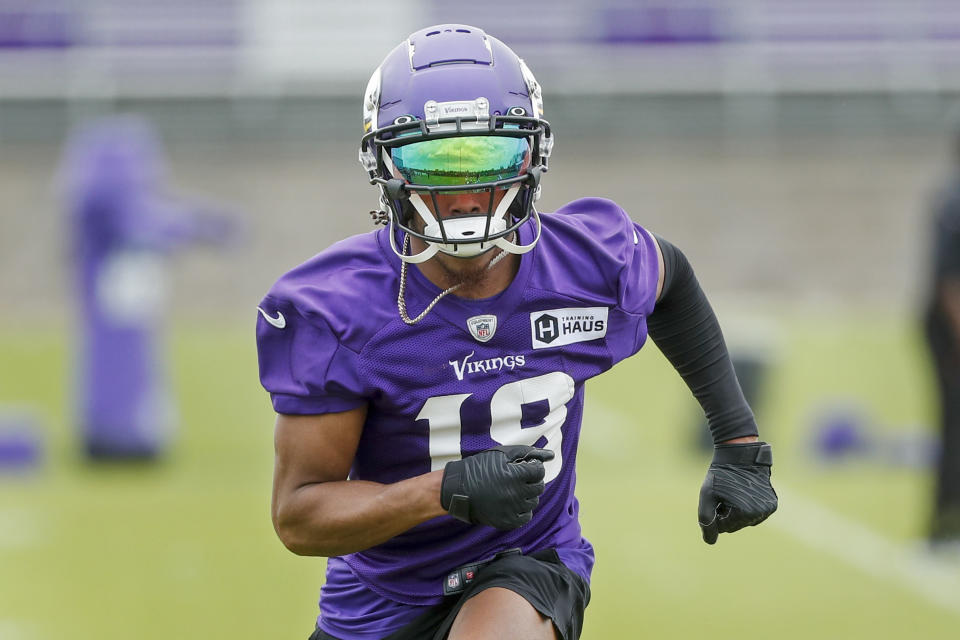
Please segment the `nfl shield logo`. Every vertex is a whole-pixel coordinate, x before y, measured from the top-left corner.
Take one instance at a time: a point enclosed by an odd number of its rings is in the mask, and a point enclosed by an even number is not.
[[[459,588],[460,584],[460,580],[459,573],[451,573],[447,579],[447,583],[448,589],[455,589]]]
[[[467,326],[472,336],[479,342],[487,342],[492,338],[496,330],[497,324],[497,317],[494,315],[482,315],[472,317],[467,320]]]

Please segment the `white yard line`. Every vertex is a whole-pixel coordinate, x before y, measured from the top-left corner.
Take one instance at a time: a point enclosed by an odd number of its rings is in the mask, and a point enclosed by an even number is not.
[[[47,537],[48,527],[45,526],[45,520],[37,509],[18,507],[12,507],[6,508],[0,507],[0,551],[13,550],[38,546],[44,542]],[[0,638],[7,637],[0,634]]]
[[[780,498],[781,508],[763,526],[771,526],[813,549],[831,556],[865,573],[910,591],[926,601],[960,615],[960,564],[946,562],[928,553],[919,546],[894,542],[863,525],[811,499],[807,498],[775,481],[775,485]]]
[[[38,637],[37,634],[30,630],[29,625],[16,620],[6,619],[0,619],[0,637],[4,640],[30,640]]]
[[[774,484],[780,498],[780,509],[762,526],[775,528],[810,548],[835,558],[855,569],[903,589],[932,604],[960,615],[960,561],[948,561],[930,554],[921,543],[905,544],[890,540],[872,529],[797,492],[778,481],[775,471]],[[588,428],[612,437],[587,436],[587,447],[591,455],[612,461],[629,457],[629,452],[606,445],[615,441],[614,434],[629,422],[625,416],[588,399],[584,421]]]

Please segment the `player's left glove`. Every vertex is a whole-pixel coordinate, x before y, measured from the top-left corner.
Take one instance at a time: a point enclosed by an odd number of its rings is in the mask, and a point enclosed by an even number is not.
[[[730,533],[745,527],[759,524],[777,509],[779,499],[770,482],[772,459],[772,451],[770,445],[764,442],[716,445],[713,457],[700,493],[698,518],[704,541],[709,544],[715,544],[719,533]]]

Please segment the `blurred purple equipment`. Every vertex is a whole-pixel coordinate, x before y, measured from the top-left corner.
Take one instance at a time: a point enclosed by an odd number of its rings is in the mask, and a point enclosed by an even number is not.
[[[863,456],[874,447],[873,437],[868,426],[868,421],[863,414],[855,410],[832,408],[822,412],[815,420],[814,451],[820,459],[826,461],[836,461],[856,456]]]
[[[37,419],[28,413],[0,410],[0,473],[21,473],[35,469],[43,462],[43,439]]]
[[[92,459],[151,459],[160,456],[168,447],[176,421],[176,410],[167,385],[161,340],[167,294],[167,259],[174,250],[195,242],[223,243],[231,238],[233,226],[228,219],[197,204],[176,200],[166,193],[167,172],[160,139],[144,119],[128,116],[111,118],[84,125],[71,136],[64,151],[60,179],[70,227],[76,291],[79,305],[79,351],[76,391],[77,415],[86,454]]]
[[[879,464],[884,466],[928,469],[936,462],[939,448],[929,429],[914,425],[893,429],[879,426],[868,414],[866,410],[851,404],[826,407],[814,418],[812,446],[814,455],[819,461],[833,463],[858,461]]]

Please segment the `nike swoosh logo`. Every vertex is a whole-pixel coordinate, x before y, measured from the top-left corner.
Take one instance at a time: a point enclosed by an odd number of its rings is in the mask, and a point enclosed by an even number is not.
[[[286,324],[286,321],[282,313],[279,311],[276,312],[277,314],[276,318],[272,317],[265,311],[261,307],[256,307],[266,321],[276,328],[281,329],[285,328]]]

